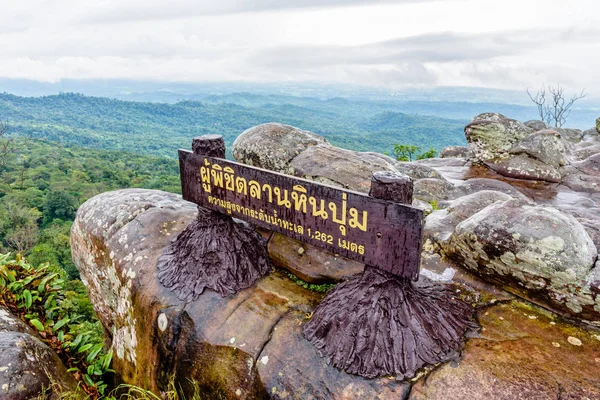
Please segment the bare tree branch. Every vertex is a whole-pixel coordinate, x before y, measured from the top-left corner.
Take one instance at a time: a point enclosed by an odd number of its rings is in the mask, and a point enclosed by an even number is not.
[[[562,127],[570,115],[571,111],[571,108],[575,102],[587,96],[587,94],[583,89],[580,94],[576,94],[567,101],[565,98],[564,87],[557,83],[556,87],[548,86],[548,91],[550,95],[550,104],[546,104],[546,88],[544,84],[534,96],[527,88],[526,91],[530,99],[537,107],[540,119],[549,125],[553,125],[556,127]]]

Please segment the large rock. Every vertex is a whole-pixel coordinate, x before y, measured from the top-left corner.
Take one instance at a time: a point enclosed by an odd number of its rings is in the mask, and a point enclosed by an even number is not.
[[[492,204],[458,224],[448,244],[444,249],[447,254],[484,278],[492,280],[518,295],[549,306],[561,312],[600,324],[600,298],[596,297],[599,283],[588,281],[597,256],[596,248],[583,226],[572,216],[564,214],[553,208],[525,205],[515,199]]]
[[[581,139],[585,142],[595,142],[600,141],[600,131],[599,133],[596,127],[585,130],[583,133],[583,139]]]
[[[562,183],[573,190],[580,192],[586,192],[595,194],[600,193],[600,153],[591,156],[579,162],[572,163],[569,167],[564,169]]]
[[[512,199],[512,197],[507,194],[496,191],[488,190],[483,190],[459,198],[451,202],[447,208],[435,211],[427,216],[424,228],[424,233],[425,239],[429,239],[442,246],[448,242],[456,226],[461,222],[475,214],[491,204]]]
[[[528,136],[511,148],[509,152],[516,155],[521,154],[525,154],[546,164],[557,168],[566,164],[566,160],[565,147],[560,138],[560,134],[552,130],[542,130]]]
[[[548,129],[548,128],[547,124],[543,121],[539,120],[531,120],[523,122],[524,125],[531,128],[536,132],[541,130]]]
[[[475,159],[479,161],[485,161],[505,156],[514,145],[528,135],[534,132],[534,130],[515,120],[507,118],[501,114],[495,113],[485,113],[477,116],[465,127],[465,135],[470,149],[473,154]]]
[[[294,175],[314,180],[318,182],[340,186],[346,188],[364,192],[369,192],[372,173],[379,171],[392,171],[397,172],[393,164],[384,158],[368,153],[360,153],[331,146],[326,144],[309,147],[293,159],[289,164]]]
[[[306,149],[315,145],[328,143],[326,139],[311,132],[303,130],[287,125],[276,123],[267,123],[250,128],[242,133],[233,144],[233,156],[239,161],[251,165],[257,166],[284,173],[289,173],[288,164],[292,159]]]
[[[556,128],[552,128],[559,133],[563,139],[569,141],[567,142],[577,143],[581,141],[583,137],[583,133],[580,129],[562,128],[554,127]]]
[[[557,183],[561,181],[561,174],[557,168],[531,157],[526,154],[518,154],[507,158],[500,158],[486,161],[485,165],[494,171],[505,176],[517,179],[539,180]]]
[[[196,207],[177,196],[157,191],[133,189],[107,193],[94,197],[80,207],[72,232],[73,255],[104,326],[111,335],[110,340],[115,351],[114,368],[121,380],[158,391],[167,389],[171,375],[189,398],[196,387],[205,398],[250,399],[263,398],[286,399],[464,399],[466,394],[473,399],[518,398],[530,394],[538,396],[562,393],[568,398],[597,398],[600,392],[595,366],[600,355],[600,343],[590,332],[562,323],[554,317],[519,301],[505,304],[510,297],[493,291],[482,297],[457,285],[457,295],[467,294],[474,304],[481,298],[478,318],[482,325],[481,336],[468,340],[461,362],[437,367],[427,379],[399,383],[391,377],[370,380],[347,374],[327,365],[301,333],[301,329],[322,297],[299,286],[279,271],[275,271],[252,287],[225,298],[207,289],[196,301],[184,303],[158,283],[156,265],[161,252],[196,215]],[[502,200],[503,194],[481,192],[470,199],[455,200],[452,211],[457,220],[469,215],[494,196]]]
[[[40,340],[32,329],[12,315],[7,309],[0,307],[0,398],[4,400],[25,400],[37,398],[44,393],[58,398],[58,393],[52,390],[53,384],[65,391],[73,391],[77,386],[75,381],[55,352]]]
[[[159,284],[157,277],[157,261],[163,250],[196,216],[196,207],[175,195],[149,190],[130,189],[101,194],[89,200],[79,208],[71,236],[73,258],[88,289],[96,311],[110,338],[115,354],[113,365],[121,380],[159,392],[167,388],[169,377],[174,374],[177,388],[180,384],[188,396],[194,391],[190,381],[195,383],[206,398],[321,398],[358,399],[393,398],[409,389],[406,384],[387,379],[369,380],[345,374],[326,364],[314,348],[306,342],[301,333],[301,327],[323,296],[300,287],[280,271],[273,272],[253,286],[225,299],[208,289],[195,301],[185,303]]]

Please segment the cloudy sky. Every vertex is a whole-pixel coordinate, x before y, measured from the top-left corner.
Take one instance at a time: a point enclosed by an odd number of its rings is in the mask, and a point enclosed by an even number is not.
[[[573,90],[585,89],[596,97],[600,91],[600,0],[373,0],[168,0],[0,0],[0,77],[56,82],[62,79],[111,78],[170,81],[324,82],[389,87],[453,85],[518,89],[539,87],[541,83],[560,83]]]

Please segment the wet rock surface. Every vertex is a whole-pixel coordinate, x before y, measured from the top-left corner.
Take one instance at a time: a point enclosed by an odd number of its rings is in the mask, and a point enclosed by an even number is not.
[[[479,321],[482,327],[481,335],[468,341],[462,361],[456,365],[447,364],[436,370],[425,379],[418,382],[413,386],[409,400],[448,400],[471,399],[475,400],[552,399],[594,399],[600,397],[600,382],[597,378],[597,372],[600,367],[600,336],[596,333],[564,324],[553,315],[544,310],[519,301],[508,301],[479,311]]]
[[[55,384],[60,386],[65,390],[75,390],[76,382],[53,350],[41,341],[30,327],[21,321],[4,308],[0,307],[0,398],[4,400],[24,400],[36,398],[42,393],[52,394],[51,385]]]

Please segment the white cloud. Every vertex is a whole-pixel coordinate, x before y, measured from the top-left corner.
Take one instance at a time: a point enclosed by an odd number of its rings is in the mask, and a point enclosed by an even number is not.
[[[315,0],[299,1],[259,0],[251,2],[238,0],[206,1],[183,0],[154,2],[138,0],[104,0],[92,3],[72,0],[31,0],[19,2],[0,0],[3,11],[0,15],[0,46],[2,53],[0,76],[52,81],[68,78],[119,78],[170,81],[309,81],[401,87],[408,85],[470,85],[521,89],[525,86],[538,86],[542,82],[558,82],[592,92],[600,90],[596,71],[600,70],[599,44],[600,4],[595,0],[576,0],[569,2],[554,0],[460,0],[436,1],[384,0],[366,3],[358,0]]]

